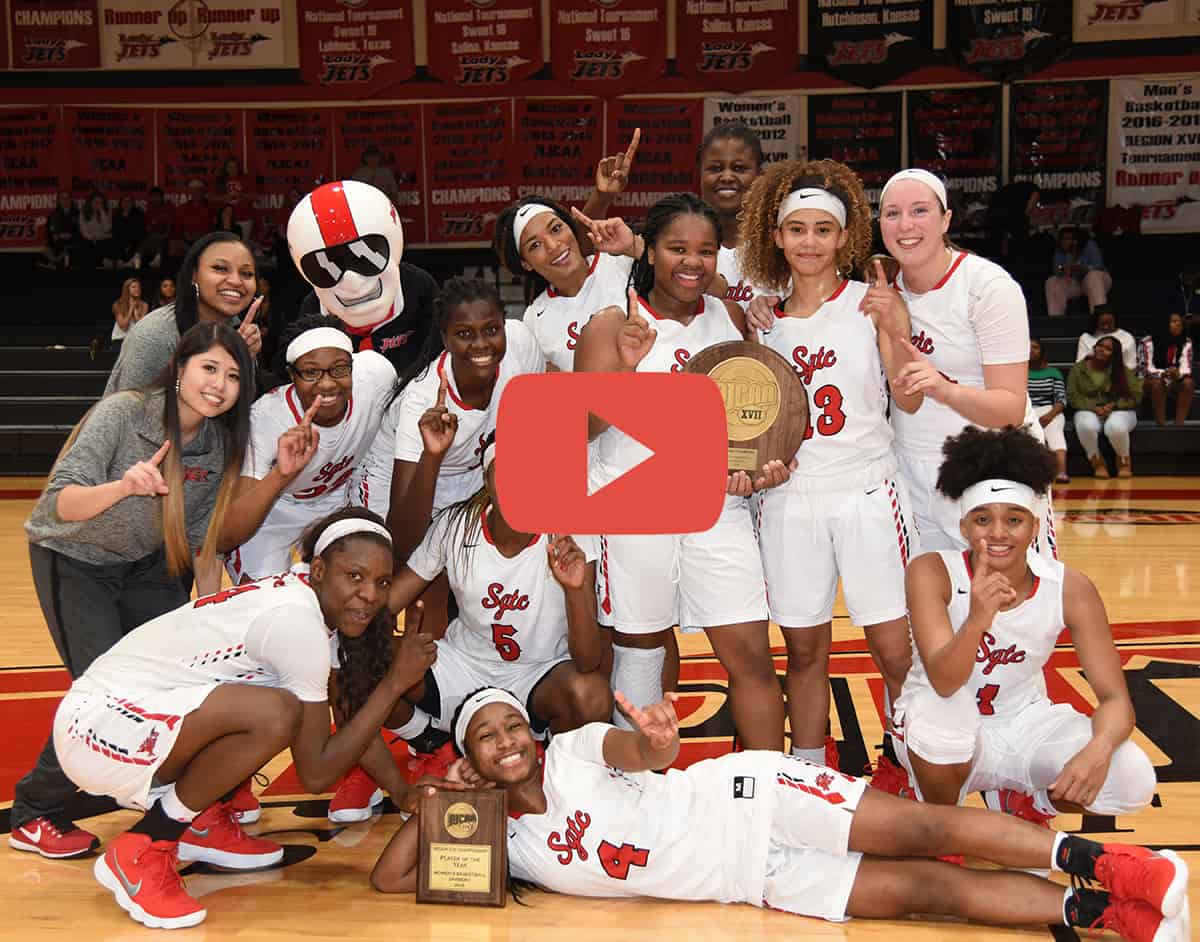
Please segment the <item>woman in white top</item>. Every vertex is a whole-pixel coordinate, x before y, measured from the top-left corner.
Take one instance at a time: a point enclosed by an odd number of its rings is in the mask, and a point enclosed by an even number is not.
[[[111,307],[114,323],[110,339],[114,345],[119,344],[124,338],[129,330],[148,313],[149,307],[142,297],[142,286],[139,278],[131,277],[124,281],[120,296]]]
[[[1121,344],[1124,365],[1131,370],[1137,369],[1137,352],[1138,346],[1133,335],[1120,327],[1116,313],[1109,308],[1107,304],[1096,305],[1092,315],[1092,325],[1089,331],[1082,334],[1078,339],[1075,360],[1080,361],[1090,356],[1097,341],[1103,337],[1110,336],[1117,338]]]
[[[697,153],[701,197],[716,210],[722,233],[722,242],[718,252],[717,265],[718,282],[723,282],[724,297],[745,309],[756,295],[756,288],[744,275],[737,251],[744,237],[738,221],[745,200],[764,167],[764,157],[760,137],[747,125],[741,121],[718,124],[705,134]]]

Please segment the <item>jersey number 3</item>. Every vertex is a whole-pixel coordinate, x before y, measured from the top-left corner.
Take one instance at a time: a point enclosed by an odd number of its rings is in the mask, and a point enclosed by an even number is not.
[[[812,395],[812,404],[821,410],[814,423],[811,418],[803,440],[811,439],[815,431],[825,437],[833,436],[842,430],[846,421],[846,415],[842,409],[843,396],[837,385],[827,384],[818,388]]]
[[[502,659],[506,661],[517,661],[521,654],[521,649],[514,637],[517,629],[512,626],[508,626],[498,623],[492,623],[492,641]]]
[[[608,876],[615,879],[626,880],[631,866],[646,867],[650,850],[636,847],[630,843],[625,843],[618,847],[603,839],[597,848],[599,860]]]

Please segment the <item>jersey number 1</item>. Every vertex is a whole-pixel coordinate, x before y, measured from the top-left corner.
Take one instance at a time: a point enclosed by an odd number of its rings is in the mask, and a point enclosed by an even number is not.
[[[626,880],[631,866],[645,867],[648,861],[649,849],[638,848],[631,844],[623,843],[619,848],[606,840],[602,840],[597,849],[600,862],[608,876],[615,879]]]
[[[514,638],[517,629],[512,626],[507,626],[497,623],[492,623],[492,641],[502,659],[506,661],[515,661],[521,656],[521,649],[518,643]]]
[[[979,688],[977,692],[977,702],[979,713],[986,716],[994,715],[995,712],[993,702],[1000,689],[998,684],[990,683]]]

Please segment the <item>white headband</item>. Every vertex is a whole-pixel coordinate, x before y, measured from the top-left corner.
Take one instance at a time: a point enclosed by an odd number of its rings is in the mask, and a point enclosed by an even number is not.
[[[551,213],[557,215],[551,207],[538,203],[529,203],[520,207],[514,215],[513,226],[514,237],[519,252],[521,236],[525,228],[532,219],[543,213]]]
[[[386,527],[373,521],[360,518],[346,518],[332,523],[323,530],[314,547],[313,556],[318,556],[334,542],[347,536],[358,533],[373,533],[383,537],[391,546],[392,538]]]
[[[1036,515],[1039,498],[1033,489],[1022,483],[1004,479],[988,479],[974,484],[965,491],[959,501],[960,516],[965,517],[974,509],[985,504],[1000,503],[1018,505]]]
[[[348,353],[353,354],[353,344],[349,336],[342,331],[332,327],[318,327],[303,332],[299,335],[288,345],[285,355],[286,362],[289,366],[304,355],[316,349],[332,347],[343,350]]]
[[[914,180],[922,183],[929,187],[939,199],[943,211],[948,207],[947,193],[943,181],[931,172],[920,168],[909,168],[898,172],[888,179],[881,192],[880,199],[880,206],[882,206],[888,188],[895,183],[905,180]]]
[[[512,694],[506,690],[496,687],[489,687],[480,690],[463,702],[454,731],[454,739],[459,752],[465,755],[464,742],[471,719],[481,708],[494,703],[505,703],[516,709],[526,722],[529,723],[529,715],[523,704]]]
[[[833,216],[843,229],[846,224],[846,207],[842,200],[827,190],[815,187],[803,187],[788,194],[780,206],[777,216],[777,225],[782,225],[787,217],[798,210],[805,209],[822,210]]]

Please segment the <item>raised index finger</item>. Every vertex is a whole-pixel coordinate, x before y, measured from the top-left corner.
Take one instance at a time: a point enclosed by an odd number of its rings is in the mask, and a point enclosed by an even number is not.
[[[632,163],[640,142],[641,131],[640,127],[635,129],[631,142],[624,155],[623,167],[627,172]]]
[[[874,262],[875,276],[875,287],[885,288],[889,285],[880,259],[876,258]]]
[[[149,460],[149,464],[156,466],[160,464],[169,450],[171,444],[169,439],[164,442],[156,452]]]
[[[448,387],[448,379],[445,373],[443,373],[440,380],[435,404],[437,408],[441,409],[445,408],[446,399]]]
[[[631,320],[638,316],[638,296],[636,288],[630,286],[627,290],[627,313],[626,311],[627,320]]]
[[[240,332],[251,326],[263,301],[263,296],[260,295],[255,298],[248,311],[239,328]]]
[[[594,228],[596,224],[595,221],[583,213],[577,208],[573,206],[570,209],[571,214],[582,223],[590,230]]]
[[[300,424],[304,426],[312,425],[311,424],[321,404],[320,397],[316,396],[307,410]]]

